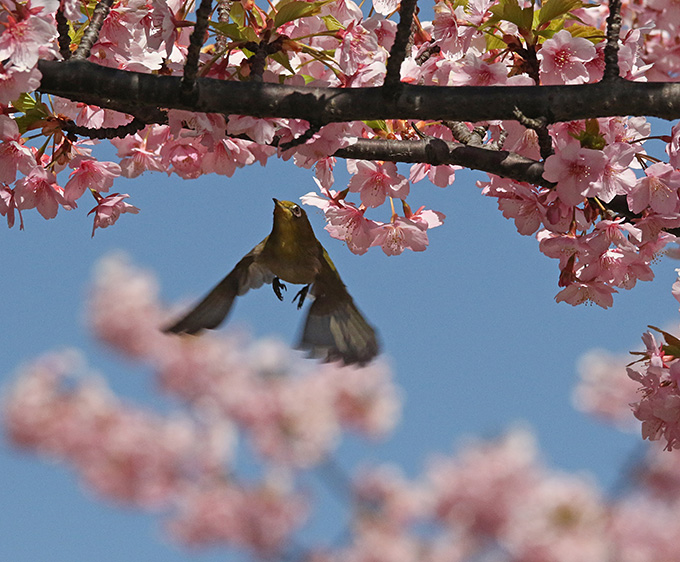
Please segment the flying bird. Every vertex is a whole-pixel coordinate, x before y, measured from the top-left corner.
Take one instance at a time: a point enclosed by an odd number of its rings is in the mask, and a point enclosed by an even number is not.
[[[215,328],[225,320],[236,297],[245,294],[248,290],[261,287],[265,283],[271,283],[278,300],[283,300],[282,291],[287,288],[282,282],[305,285],[293,298],[299,310],[309,294],[314,299],[309,309],[298,347],[309,352],[309,356],[329,361],[339,360],[347,364],[367,364],[379,353],[379,346],[374,328],[367,322],[353,301],[328,254],[316,237],[305,211],[294,202],[274,200],[273,227],[271,233],[240,260],[231,272],[210,291],[192,310],[163,331],[181,334],[194,334],[202,330]]]

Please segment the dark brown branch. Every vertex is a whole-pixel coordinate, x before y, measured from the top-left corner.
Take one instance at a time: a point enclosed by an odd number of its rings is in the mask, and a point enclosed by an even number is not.
[[[78,47],[71,58],[77,60],[86,60],[90,55],[91,49],[97,40],[102,26],[109,12],[114,0],[100,0],[97,4],[94,10],[88,26],[85,31]]]
[[[310,125],[306,131],[297,137],[287,142],[279,144],[278,147],[280,150],[285,151],[295,147],[306,143],[310,139],[318,132],[321,130],[322,126],[314,124],[310,124]]]
[[[63,62],[41,60],[38,67],[43,76],[39,91],[134,114],[139,107],[170,108],[209,113],[235,114],[274,118],[297,118],[320,124],[379,119],[447,120],[474,122],[502,119],[515,120],[515,107],[529,118],[545,117],[547,124],[588,118],[632,115],[657,117],[672,120],[680,117],[680,83],[633,82],[622,80],[614,82],[563,86],[454,87],[420,86],[402,83],[399,95],[394,99],[384,98],[382,87],[364,88],[328,88],[249,82],[225,81],[207,78],[196,79],[196,99],[189,103],[179,95],[180,77],[151,75],[103,67],[88,61],[79,60]]]
[[[71,56],[70,46],[71,42],[69,34],[69,23],[60,7],[55,14],[55,18],[57,26],[59,51],[63,59],[68,60]]]
[[[482,132],[476,128],[471,131],[463,121],[450,121],[446,120],[441,123],[451,130],[454,139],[463,144],[471,146],[476,146],[480,147],[483,145],[483,141],[486,131]]]
[[[604,53],[605,67],[603,77],[603,81],[610,81],[619,78],[618,51],[619,53],[619,41],[621,26],[621,0],[609,0],[609,14],[607,20],[607,31],[606,36],[607,38]]]
[[[200,5],[196,12],[196,23],[193,31],[191,35],[182,79],[180,93],[183,99],[190,101],[194,94],[195,83],[198,72],[198,66],[201,49],[205,41],[208,28],[208,22],[212,9],[212,0],[201,0]]]
[[[333,156],[345,158],[413,163],[427,163],[433,165],[459,165],[515,180],[551,188],[556,184],[543,179],[543,163],[506,151],[499,151],[447,142],[440,139],[428,138],[420,141],[408,141],[373,139],[358,139],[356,143],[337,151]]]
[[[407,54],[407,48],[412,30],[413,18],[417,4],[417,0],[402,0],[399,11],[400,17],[395,36],[394,42],[390,50],[389,56],[386,67],[386,75],[384,81],[385,92],[390,97],[396,97],[401,80],[400,75],[400,70],[403,62]]]
[[[133,134],[146,127],[147,123],[135,117],[130,123],[117,127],[111,127],[95,129],[76,125],[73,121],[65,121],[61,128],[69,133],[96,139],[104,139],[121,138]]]
[[[518,122],[527,128],[535,131],[537,135],[540,153],[541,156],[544,160],[554,153],[552,143],[552,139],[549,134],[547,127],[547,121],[544,117],[532,118],[528,118],[518,109],[516,109],[515,114]]]

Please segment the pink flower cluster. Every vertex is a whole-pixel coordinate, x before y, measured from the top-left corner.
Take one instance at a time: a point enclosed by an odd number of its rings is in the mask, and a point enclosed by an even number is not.
[[[290,371],[294,362],[283,348],[264,341],[248,352],[228,338],[206,342],[200,354],[188,343],[183,350],[160,341],[178,339],[159,334],[145,337],[158,346],[143,357],[155,366],[161,347],[175,355],[165,359],[158,372],[185,355],[187,359],[175,369],[191,369],[191,376],[176,374],[176,380],[160,379],[165,389],[183,398],[188,411],[163,416],[115,397],[100,377],[92,374],[79,353],[73,350],[47,355],[23,368],[5,400],[3,416],[7,434],[15,444],[71,465],[86,484],[104,498],[146,510],[163,509],[166,529],[179,542],[190,547],[219,546],[248,549],[260,560],[285,557],[304,521],[313,513],[315,498],[310,488],[302,491],[296,483],[303,470],[323,462],[329,485],[342,489],[349,511],[341,540],[330,546],[312,544],[297,554],[318,562],[362,561],[389,562],[464,562],[492,558],[500,562],[528,561],[555,562],[599,562],[611,555],[624,562],[674,559],[680,528],[676,515],[680,505],[680,480],[677,476],[677,458],[653,449],[638,469],[635,487],[615,499],[607,499],[590,477],[553,471],[540,462],[534,440],[526,430],[514,429],[498,440],[469,442],[455,454],[433,456],[420,474],[408,480],[396,465],[365,465],[345,475],[336,464],[327,465],[327,454],[308,456],[319,435],[314,426],[339,415],[349,427],[357,423],[370,433],[389,431],[394,414],[388,387],[378,389],[370,372],[348,368],[333,378],[343,380],[344,407],[323,397],[318,407],[309,398],[335,393],[324,371],[315,371],[318,380]],[[102,271],[118,277],[110,282],[100,278],[94,295],[129,275],[128,305],[137,297],[143,312],[129,322],[153,315],[153,279],[111,259]],[[266,460],[261,478],[241,478],[234,437],[240,432],[270,431],[275,449],[261,448]],[[269,386],[286,387],[301,404],[287,406],[284,419]],[[115,330],[116,348],[139,359],[139,347],[120,342],[122,321]],[[245,389],[244,379],[257,376],[259,389]],[[153,322],[129,330],[139,337]],[[261,409],[273,427],[259,426]],[[93,311],[101,323],[109,312]],[[96,295],[94,305],[106,306]],[[382,414],[373,406],[382,402]],[[300,447],[304,438],[311,446]]]
[[[632,404],[634,414],[642,423],[642,437],[651,441],[663,439],[666,443],[666,450],[680,449],[680,390],[678,386],[678,375],[680,371],[680,361],[674,356],[665,354],[663,345],[657,343],[654,335],[650,332],[646,332],[642,338],[646,348],[643,367],[628,368],[628,376],[639,384],[642,397],[636,402]]]
[[[579,382],[573,394],[573,403],[579,409],[613,425],[622,430],[630,430],[636,426],[634,418],[631,414],[630,404],[639,399],[638,384],[627,376],[626,366],[631,362],[631,355],[615,355],[601,349],[593,349],[583,355],[578,363]]]
[[[286,144],[307,131],[310,124],[299,120],[168,112],[168,125],[150,125],[135,134],[114,141],[121,163],[98,162],[84,143],[72,141],[60,131],[64,118],[91,129],[128,124],[130,116],[57,98],[45,104],[39,96],[22,95],[35,89],[36,80],[23,82],[18,93],[0,99],[6,114],[23,114],[21,130],[5,123],[0,143],[0,211],[13,225],[15,212],[35,208],[47,219],[55,216],[60,206],[70,210],[89,185],[97,201],[94,229],[112,224],[124,212],[138,212],[123,193],[102,197],[117,176],[136,177],[145,171],[161,171],[190,180],[212,172],[230,177],[238,169],[277,155],[307,169],[314,167],[322,187],[322,199],[305,198],[325,211],[330,235],[346,241],[349,249],[360,254],[377,245],[390,255],[426,249],[429,229],[442,224],[442,214],[421,208],[413,214],[406,202],[412,184],[426,179],[442,188],[454,183],[457,166],[416,164],[403,176],[393,162],[348,160],[349,192],[358,194],[360,206],[347,200],[348,190],[332,195],[334,152],[361,139],[415,139],[424,134],[455,143],[452,129],[443,123],[397,120],[328,124],[306,142],[287,149]],[[642,140],[648,136],[648,125],[641,118],[616,118],[557,124],[550,127],[554,154],[546,158],[544,178],[556,184],[552,190],[494,177],[483,185],[485,194],[497,197],[504,216],[514,219],[521,234],[538,234],[541,251],[560,260],[560,300],[576,304],[587,300],[609,307],[614,291],[653,277],[648,263],[673,239],[662,230],[680,223],[677,126],[668,145],[669,164],[658,162],[648,167]],[[605,9],[575,7],[572,13],[555,13],[548,32],[538,34],[533,42],[527,38],[536,30],[520,29],[511,15],[500,15],[492,0],[473,0],[464,6],[436,1],[432,22],[414,21],[413,43],[400,70],[403,82],[436,86],[554,84],[580,84],[598,81],[603,74]],[[282,17],[275,9],[249,2],[231,15],[230,28],[213,26],[200,56],[201,75],[226,80],[249,80],[252,72],[262,72],[263,81],[341,87],[382,85],[397,26],[392,16],[399,4],[381,0],[369,18],[353,0],[338,0]],[[192,23],[181,1],[140,3],[126,0],[114,3],[90,55],[90,61],[120,69],[182,75]],[[623,8],[625,27],[619,51],[620,74],[630,80],[671,79],[677,65],[670,3],[652,1]],[[0,6],[0,19],[5,27],[0,39],[6,72],[33,75],[39,57],[56,57],[55,0],[19,4],[11,1]],[[464,124],[471,132],[477,124],[489,129],[485,141],[505,139],[503,148],[540,160],[535,132],[513,122]],[[267,58],[264,69],[254,69],[243,44],[233,37],[265,37],[281,45],[275,56]],[[64,15],[78,33],[88,24],[78,0],[61,3]],[[637,218],[623,224],[602,209],[617,196]],[[53,154],[27,146],[24,131],[40,127]],[[367,219],[365,212],[390,202],[390,222]],[[73,171],[63,188],[57,175],[67,167]],[[403,201],[403,214],[394,212],[394,198]],[[664,25],[653,29],[646,23],[664,17]],[[527,57],[527,49],[535,54],[534,67]],[[642,164],[644,175],[634,173]]]
[[[507,218],[513,218],[520,234],[529,235],[536,233],[541,253],[559,260],[560,275],[559,284],[562,288],[556,300],[577,304],[589,301],[604,307],[611,306],[617,288],[630,289],[640,280],[647,281],[654,278],[650,265],[676,237],[663,229],[680,226],[680,173],[670,164],[659,162],[644,168],[644,176],[638,177],[630,167],[636,162],[643,162],[648,158],[641,144],[630,142],[649,136],[649,125],[641,118],[609,118],[553,125],[550,129],[557,151],[546,160],[543,178],[557,184],[553,190],[494,177],[488,182],[480,182],[484,194],[498,198],[500,209]],[[524,136],[518,138],[516,126],[506,127],[509,143],[514,144],[518,153],[527,155],[536,150],[536,137],[531,144]],[[615,218],[603,210],[617,196],[635,216],[631,219]],[[679,132],[676,126],[672,132],[674,138]]]
[[[372,246],[380,246],[386,255],[399,255],[406,249],[417,251],[424,251],[429,243],[427,231],[442,224],[445,217],[442,213],[421,207],[414,213],[402,198],[403,216],[398,215],[392,206],[392,216],[389,224],[369,219],[364,216],[367,207],[364,203],[359,207],[344,199],[345,192],[337,193],[322,186],[321,182],[315,178],[322,195],[311,192],[301,198],[302,202],[322,209],[328,222],[326,229],[332,237],[343,240],[352,253],[363,254]],[[351,180],[349,190],[361,191],[362,197],[370,201],[376,197],[384,199],[387,191],[397,186],[401,189],[408,185],[404,177],[399,175],[394,164],[379,162],[377,163],[363,163],[362,169]]]
[[[88,310],[89,322],[96,336],[126,356],[144,362],[153,368],[160,388],[187,406],[183,412],[162,416],[116,398],[101,379],[91,374],[76,351],[48,355],[23,368],[5,403],[4,420],[12,442],[71,465],[89,488],[106,498],[145,509],[171,508],[167,527],[179,542],[196,546],[217,544],[250,549],[261,556],[277,554],[309,514],[309,502],[294,478],[280,477],[317,466],[328,458],[338,446],[345,430],[376,440],[390,434],[399,416],[400,398],[386,366],[379,363],[362,368],[318,363],[304,358],[279,342],[263,341],[250,345],[236,334],[206,335],[200,338],[171,336],[160,331],[171,315],[158,302],[156,280],[149,274],[133,268],[121,257],[109,257],[99,264]],[[241,480],[235,446],[238,435],[249,440],[266,476],[262,482]]]

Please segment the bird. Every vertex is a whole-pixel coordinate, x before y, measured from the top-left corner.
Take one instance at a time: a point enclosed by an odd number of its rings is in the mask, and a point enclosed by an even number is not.
[[[214,329],[224,321],[232,308],[235,298],[266,283],[271,284],[278,299],[283,301],[282,291],[287,290],[285,282],[305,286],[293,297],[293,304],[297,299],[297,309],[301,309],[306,298],[313,297],[297,348],[308,351],[308,356],[328,362],[340,361],[346,365],[365,365],[378,355],[380,348],[375,330],[364,317],[355,304],[330,257],[315,235],[305,210],[295,203],[274,199],[273,226],[270,234],[242,258],[231,271],[193,308],[173,324],[163,330],[168,333],[183,334],[196,334],[205,329]]]

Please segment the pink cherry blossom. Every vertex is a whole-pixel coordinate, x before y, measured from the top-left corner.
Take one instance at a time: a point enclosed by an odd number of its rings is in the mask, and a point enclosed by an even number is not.
[[[547,159],[545,164],[543,176],[546,180],[557,183],[556,190],[561,200],[568,205],[577,205],[583,201],[586,193],[590,190],[593,183],[601,181],[605,168],[607,157],[602,151],[585,148],[581,148],[578,142],[567,142],[558,152]]]
[[[50,45],[57,35],[56,26],[45,17],[34,15],[29,15],[24,19],[17,20],[13,15],[9,15],[5,25],[5,30],[0,36],[0,60],[7,60],[19,70],[29,70],[37,64],[42,46]],[[29,10],[29,12],[39,11],[43,8]]]
[[[20,228],[22,231],[24,227],[21,212],[16,205],[15,194],[14,190],[10,189],[8,186],[0,184],[0,215],[7,217],[8,228],[12,228],[15,221],[14,211],[17,210],[20,218]]]
[[[645,171],[646,176],[638,180],[635,186],[628,192],[628,202],[632,211],[638,213],[648,207],[658,214],[674,214],[680,207],[680,202],[678,198],[678,190],[680,186],[680,173],[667,163],[659,162],[648,167]]]
[[[341,43],[337,52],[338,62],[343,72],[348,76],[354,75],[360,68],[361,64],[365,64],[373,58],[380,57],[378,60],[383,60],[385,57],[384,51],[380,48],[375,33],[368,30],[359,23],[351,20],[345,29],[338,32]]]
[[[597,197],[601,200],[606,203],[610,202],[616,195],[625,195],[631,191],[635,185],[637,180],[634,172],[629,166],[635,154],[635,149],[628,144],[624,143],[616,143],[605,146],[603,150],[606,160],[601,180],[592,184],[586,195]]]
[[[22,70],[13,66],[8,67],[0,63],[0,103],[4,104],[8,104],[19,97],[21,93],[28,92],[32,92],[38,88],[40,84],[41,74],[35,67],[27,70]]]
[[[541,63],[540,70],[542,83],[547,85],[558,84],[581,84],[587,82],[589,77],[585,64],[595,58],[596,50],[594,44],[582,37],[573,37],[568,30],[563,29],[542,44],[538,56]]]
[[[392,162],[348,161],[348,169],[354,173],[349,183],[350,191],[360,193],[362,203],[368,207],[376,207],[383,204],[387,196],[403,199],[409,194],[409,184],[408,179],[398,173],[396,164]]]
[[[371,245],[375,245],[375,240],[381,226],[381,224],[364,217],[364,210],[358,209],[352,205],[343,204],[343,205],[329,207],[325,212],[328,223],[325,228],[332,237],[345,241],[348,247],[353,253],[361,255],[365,253]]]
[[[515,560],[546,560],[564,562],[575,559],[595,562],[607,558],[611,546],[606,535],[606,507],[601,493],[589,478],[579,475],[550,474],[539,480],[519,499],[513,510],[511,521],[501,532],[501,541]]]
[[[294,531],[304,523],[308,511],[307,502],[303,496],[289,489],[285,484],[276,482],[247,486],[225,480],[216,480],[188,487],[178,502],[179,511],[168,524],[170,532],[179,542],[192,546],[227,545],[246,547],[263,557],[271,557],[282,549]]]
[[[130,197],[128,194],[123,194],[115,193],[106,197],[99,199],[96,207],[91,210],[87,215],[95,213],[92,235],[93,237],[97,228],[105,228],[114,224],[122,213],[130,213],[137,214],[139,209],[123,200]]]
[[[381,15],[386,16],[392,13],[398,8],[399,4],[398,0],[373,0],[373,7],[376,12]]]
[[[167,173],[174,172],[184,179],[195,179],[201,175],[201,163],[206,151],[205,147],[196,143],[193,139],[184,137],[178,140],[166,142],[160,150],[160,154],[163,167],[169,171]]]
[[[426,177],[435,185],[439,187],[444,188],[452,184],[455,180],[455,171],[462,168],[458,166],[453,166],[445,165],[435,166],[425,163],[413,164],[410,171],[409,181],[413,183],[420,181]]]
[[[671,138],[670,142],[666,145],[666,152],[668,153],[670,165],[677,169],[680,169],[680,122],[674,125],[671,130]]]
[[[427,248],[429,241],[426,229],[415,221],[407,218],[395,215],[392,220],[388,223],[381,225],[378,229],[373,242],[374,246],[381,246],[386,255],[392,256],[401,254],[406,248],[415,251],[423,251]]]
[[[121,175],[121,167],[117,164],[113,162],[101,162],[92,158],[84,158],[76,157],[68,164],[73,170],[70,175],[69,180],[64,187],[65,196],[68,201],[73,202],[77,199],[82,196],[85,190],[89,188],[99,192],[107,192],[114,182],[115,178]]]
[[[577,408],[624,430],[629,430],[635,426],[635,421],[628,405],[638,399],[637,385],[627,376],[626,367],[631,361],[630,355],[614,355],[602,349],[592,349],[580,357],[577,368],[580,380],[573,394],[573,402]]]
[[[9,184],[15,181],[17,170],[24,174],[28,174],[36,165],[36,160],[31,149],[24,144],[15,121],[7,116],[0,115],[0,182]]]
[[[570,284],[556,295],[555,300],[558,302],[566,302],[573,305],[579,305],[585,303],[593,303],[607,309],[613,305],[613,293],[617,292],[614,288],[601,281],[594,280],[589,282],[574,282]]]
[[[439,456],[432,459],[427,470],[427,483],[433,498],[433,510],[436,520],[453,529],[460,526],[472,532],[493,537],[510,524],[516,507],[539,480],[541,472],[534,438],[526,431],[516,429],[494,442],[472,442],[454,457]]]
[[[69,204],[65,198],[63,189],[56,183],[56,175],[52,172],[50,172],[39,166],[34,168],[28,175],[16,182],[15,193],[17,208],[21,210],[36,208],[41,215],[46,219],[54,218],[57,214],[60,204],[66,208],[70,208]]]

